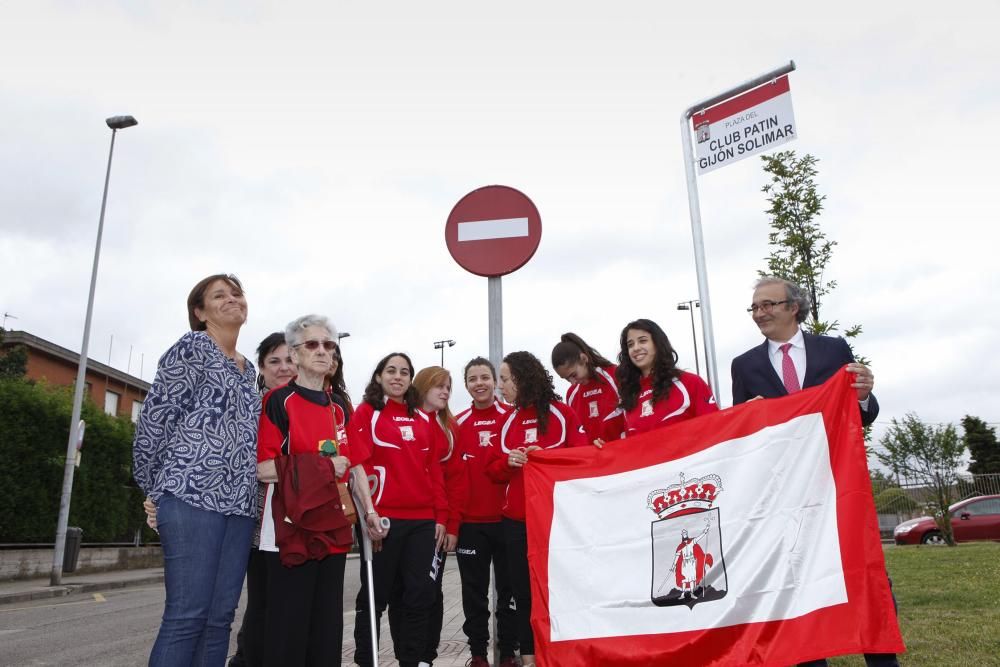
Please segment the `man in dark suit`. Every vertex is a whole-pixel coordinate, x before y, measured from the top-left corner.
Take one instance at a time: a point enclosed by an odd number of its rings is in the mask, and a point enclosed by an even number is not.
[[[814,335],[801,331],[800,326],[808,316],[810,303],[806,292],[795,284],[776,277],[766,277],[757,282],[749,311],[765,339],[763,343],[736,357],[731,364],[733,405],[760,398],[775,398],[823,383],[847,363],[846,372],[856,375],[852,386],[857,392],[862,424],[869,425],[875,421],[879,410],[878,403],[872,392],[874,380],[871,370],[855,361],[848,345],[842,338]],[[895,654],[865,654],[867,667],[899,667]],[[801,663],[800,667],[826,667],[826,660]]]
[[[824,383],[845,364],[849,364],[847,371],[855,374],[855,382],[851,385],[857,390],[863,425],[869,425],[876,419],[879,408],[872,391],[874,382],[873,373],[865,366],[856,362],[845,339],[804,333],[799,326],[809,314],[809,300],[804,290],[787,281],[769,277],[758,281],[749,311],[765,339],[763,343],[736,357],[731,365],[733,404],[738,404],[757,398],[774,398]]]

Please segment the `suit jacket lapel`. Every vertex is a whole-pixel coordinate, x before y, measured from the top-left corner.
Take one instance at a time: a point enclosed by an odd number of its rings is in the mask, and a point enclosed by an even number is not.
[[[782,380],[775,371],[770,359],[769,352],[769,344],[766,338],[763,343],[755,349],[754,356],[757,364],[761,369],[761,374],[772,387],[778,396],[782,396],[787,395],[787,391]]]
[[[806,353],[806,367],[804,375],[803,389],[815,386],[822,383],[818,378],[818,374],[822,369],[822,361],[820,357],[820,353],[817,347],[817,336],[809,333],[803,332],[803,340]]]

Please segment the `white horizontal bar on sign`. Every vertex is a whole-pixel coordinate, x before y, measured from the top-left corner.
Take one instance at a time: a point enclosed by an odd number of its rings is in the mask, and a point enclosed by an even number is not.
[[[502,219],[462,222],[458,223],[458,242],[523,237],[529,236],[528,218],[518,218]]]

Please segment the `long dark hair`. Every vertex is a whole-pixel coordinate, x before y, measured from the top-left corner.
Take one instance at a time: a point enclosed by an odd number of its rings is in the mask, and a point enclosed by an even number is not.
[[[677,367],[678,356],[665,333],[659,325],[648,319],[638,319],[624,326],[620,336],[620,351],[618,357],[619,364],[616,374],[621,400],[621,407],[627,411],[634,408],[638,400],[640,389],[641,372],[630,359],[627,344],[628,330],[640,330],[650,335],[654,345],[655,353],[654,365],[651,372],[653,396],[654,403],[667,396],[671,389],[673,380],[680,377],[681,371]]]
[[[407,408],[407,412],[411,417],[419,407],[417,392],[412,382],[415,374],[413,363],[407,354],[400,352],[392,352],[379,361],[364,392],[363,400],[379,411],[385,408],[385,396],[384,391],[379,381],[379,377],[392,357],[401,357],[406,361],[410,374],[411,383],[403,397],[403,401]]]
[[[257,388],[260,393],[264,393],[266,389],[264,383],[264,377],[262,372],[260,372],[264,365],[265,358],[278,347],[286,344],[285,336],[283,332],[274,332],[261,341],[257,349],[257,366],[258,370],[257,383]]]
[[[586,363],[589,379],[599,381],[607,381],[597,371],[597,367],[611,366],[612,362],[603,357],[598,351],[589,345],[579,336],[571,332],[567,332],[560,337],[560,342],[555,345],[551,353],[552,367],[558,371],[559,367],[569,363],[576,363],[582,353],[588,358]]]
[[[348,393],[344,376],[344,365],[341,350],[338,344],[333,351],[334,358],[337,364],[337,370],[332,376],[328,376],[327,381],[329,385],[327,389],[332,396],[338,397],[342,400],[345,407],[345,412],[350,413],[352,409],[352,404],[349,393]]]
[[[503,360],[508,366],[517,390],[515,406],[519,408],[536,407],[539,431],[544,434],[547,430],[549,407],[552,402],[561,400],[560,396],[555,392],[552,377],[537,358],[528,351],[518,351],[506,355]]]

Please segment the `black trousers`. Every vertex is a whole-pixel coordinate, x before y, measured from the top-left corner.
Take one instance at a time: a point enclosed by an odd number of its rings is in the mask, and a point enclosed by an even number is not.
[[[533,633],[530,622],[531,605],[530,577],[527,556],[527,535],[525,522],[504,518],[502,522],[506,543],[510,581],[516,605],[515,615],[521,655],[534,655]]]
[[[263,660],[261,641],[264,636],[264,630],[266,603],[266,565],[262,553],[254,547],[250,552],[246,577],[247,595],[247,603],[241,625],[237,635],[237,648],[235,654],[228,663],[228,667],[261,667]]]
[[[269,666],[286,667],[341,664],[343,633],[343,588],[346,554],[330,555],[321,560],[311,560],[294,567],[284,567],[277,552],[261,552],[266,565],[266,596],[265,627],[261,642],[264,657],[263,664]]]
[[[434,520],[392,519],[391,527],[380,551],[374,554],[372,566],[373,573],[376,625],[391,600],[398,612],[394,642],[395,656],[402,667],[414,666],[422,660],[427,642],[427,630],[429,614],[434,601],[435,580],[430,575],[435,552]],[[361,589],[356,599],[355,642],[355,662],[362,667],[373,665],[368,613],[366,564],[362,561],[361,574]]]
[[[434,599],[429,611],[426,630],[426,639],[420,660],[422,662],[432,663],[438,656],[437,649],[439,645],[441,632],[443,624],[443,575],[447,556],[447,552],[437,552],[440,560],[437,564],[435,583]],[[399,641],[400,613],[400,606],[397,599],[401,591],[397,587],[389,604],[388,611],[388,618],[391,636],[394,644]]]
[[[486,658],[489,644],[489,599],[490,567],[492,562],[495,571],[497,602],[496,616],[498,629],[498,640],[501,658],[513,657],[517,640],[515,613],[512,607],[513,592],[511,588],[506,544],[502,522],[487,523],[463,523],[460,529],[456,551],[462,585],[462,601],[465,620],[463,630],[467,637],[472,655]]]

